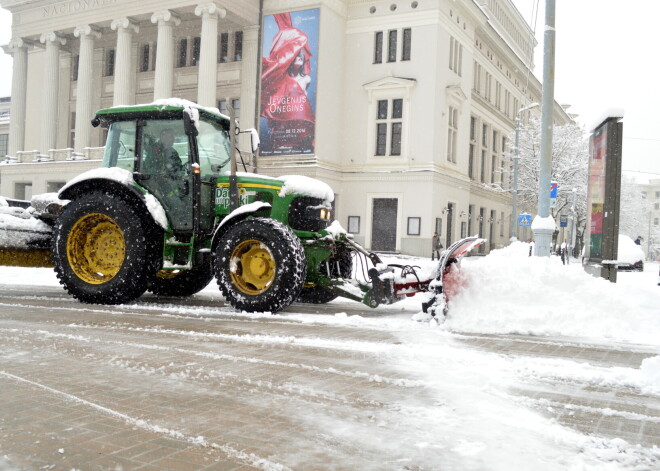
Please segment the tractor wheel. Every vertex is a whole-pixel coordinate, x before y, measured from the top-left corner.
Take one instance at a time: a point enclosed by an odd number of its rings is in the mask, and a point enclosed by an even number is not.
[[[130,202],[118,195],[97,190],[72,201],[64,209],[53,228],[53,262],[57,276],[67,292],[84,303],[117,304],[129,302],[143,294],[147,287],[148,274],[155,271],[158,260],[153,237],[156,233],[153,223],[136,210]]]
[[[263,218],[255,218],[242,221],[231,227],[219,242],[215,252],[215,271],[218,284],[228,302],[236,309],[249,312],[276,312],[285,308],[297,298],[304,283],[306,275],[306,264],[304,250],[298,238],[290,228],[276,220]]]
[[[206,287],[213,278],[213,270],[211,264],[209,264],[189,270],[181,271],[161,270],[157,272],[149,282],[148,290],[156,295],[163,296],[174,296],[183,297],[192,296]]]
[[[330,289],[319,286],[307,287],[303,287],[301,292],[297,301],[302,303],[319,304],[324,304],[333,300],[338,296]],[[353,262],[350,252],[344,252],[330,258],[328,262],[330,266],[330,273],[333,278],[349,278],[352,276]],[[325,263],[322,263],[321,269],[325,274]]]

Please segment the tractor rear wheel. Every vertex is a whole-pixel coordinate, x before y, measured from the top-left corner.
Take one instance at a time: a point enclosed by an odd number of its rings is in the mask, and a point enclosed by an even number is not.
[[[220,239],[215,252],[215,271],[219,286],[228,302],[236,309],[251,312],[276,312],[288,307],[298,296],[306,278],[306,264],[304,250],[298,238],[290,228],[276,220],[263,218],[252,218],[237,223]]]
[[[319,286],[303,287],[297,301],[302,303],[319,304],[325,304],[335,299],[338,295],[334,293],[331,289]],[[330,269],[331,278],[351,278],[352,274],[353,264],[351,253],[347,251],[336,255],[331,256],[328,262]],[[320,271],[325,272],[325,263],[321,263]]]
[[[54,227],[52,240],[53,262],[57,276],[68,292],[77,299],[85,303],[118,304],[131,301],[143,294],[147,287],[148,274],[153,273],[156,262],[153,240],[153,223],[136,210],[130,202],[118,195],[96,190],[74,200],[65,206]]]
[[[148,290],[156,295],[163,296],[173,296],[184,297],[191,296],[202,290],[210,283],[214,276],[211,264],[206,265],[183,271],[159,270],[149,282]]]

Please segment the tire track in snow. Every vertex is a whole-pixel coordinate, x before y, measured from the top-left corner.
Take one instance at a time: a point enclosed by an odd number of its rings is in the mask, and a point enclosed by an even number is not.
[[[151,366],[148,362],[141,362],[131,359],[119,358],[115,356],[104,363],[138,373],[151,374],[166,378],[184,380],[199,381],[207,383],[211,380],[242,387],[248,390],[257,388],[284,395],[294,395],[302,400],[316,403],[319,399],[323,401],[345,405],[356,405],[364,407],[377,407],[387,409],[398,409],[397,403],[388,403],[326,392],[318,389],[291,382],[276,383],[272,381],[242,377],[234,373],[226,373],[203,367],[191,371],[187,364],[169,365],[158,367]],[[248,363],[266,366],[282,367],[353,378],[379,384],[396,386],[404,388],[423,387],[423,383],[419,381],[384,377],[363,372],[338,370],[333,368],[323,368],[310,365],[277,361],[198,351],[189,349],[136,343],[132,342],[106,340],[78,335],[52,333],[48,331],[22,331],[18,329],[0,329],[7,332],[32,337],[39,335],[44,339],[61,339],[91,344],[113,345],[166,352],[186,354],[213,360]],[[45,347],[57,348],[50,344]]]
[[[247,453],[236,449],[226,444],[220,444],[208,441],[202,436],[192,436],[178,430],[168,428],[153,424],[147,420],[135,418],[123,413],[65,392],[55,389],[43,384],[0,370],[0,375],[10,380],[32,386],[62,398],[68,401],[89,407],[109,416],[119,419],[132,426],[170,438],[184,441],[192,445],[215,450],[222,452],[229,458],[266,471],[290,471],[290,468],[278,463],[273,462],[252,453]]]

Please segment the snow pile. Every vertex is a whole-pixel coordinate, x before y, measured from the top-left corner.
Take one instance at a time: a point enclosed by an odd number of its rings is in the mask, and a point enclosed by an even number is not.
[[[623,235],[619,235],[618,242],[618,250],[617,261],[630,264],[633,264],[639,261],[643,261],[645,257],[644,253],[640,246],[635,244],[630,237]]]
[[[4,197],[0,196],[0,207],[4,207],[8,206],[8,203]]]
[[[588,338],[594,341],[619,341],[655,345],[660,345],[660,316],[658,312],[660,293],[656,286],[638,287],[633,297],[628,286],[616,284],[587,275],[580,264],[563,265],[558,257],[528,257],[529,245],[517,242],[504,249],[494,251],[482,259],[462,264],[462,274],[466,282],[465,289],[449,302],[449,313],[445,327],[455,331],[493,333],[515,333],[541,335],[558,335]]]
[[[644,389],[657,394],[660,394],[660,356],[655,356],[643,360],[640,369],[642,377],[642,382]]]
[[[322,199],[331,203],[334,199],[334,193],[331,187],[325,183],[310,177],[299,175],[286,175],[278,177],[278,179],[283,181],[284,185],[280,191],[279,196],[283,197],[289,194],[298,194]]]

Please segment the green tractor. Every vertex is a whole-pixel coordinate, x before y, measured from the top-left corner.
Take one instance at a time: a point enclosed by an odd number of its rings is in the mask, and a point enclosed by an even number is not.
[[[332,218],[333,191],[324,183],[307,177],[293,176],[276,178],[246,173],[237,173],[232,151],[234,130],[230,119],[211,108],[204,108],[187,101],[171,99],[144,105],[108,108],[98,111],[91,124],[108,128],[102,168],[85,172],[64,186],[57,197],[66,204],[50,205],[41,218],[52,225],[51,247],[53,264],[59,281],[72,296],[85,303],[116,304],[130,302],[148,291],[163,296],[190,296],[205,288],[214,276],[225,298],[235,309],[251,312],[278,312],[295,301],[325,303],[340,295],[375,307],[427,289],[431,280],[420,280],[412,267],[385,266],[376,254],[366,251],[351,239]],[[352,279],[355,262],[368,263],[363,281]]]

